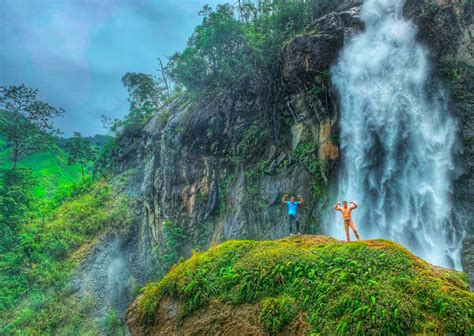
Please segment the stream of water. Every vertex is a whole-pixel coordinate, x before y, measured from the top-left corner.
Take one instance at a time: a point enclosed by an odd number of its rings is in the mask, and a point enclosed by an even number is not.
[[[361,16],[365,24],[365,30],[346,44],[331,72],[333,82],[338,90],[341,102],[340,121],[342,160],[338,185],[338,200],[357,201],[359,209],[353,211],[353,217],[363,239],[380,238],[388,239],[401,243],[417,255],[434,264],[461,270],[460,253],[463,230],[455,227],[452,221],[452,194],[454,167],[454,153],[457,141],[457,125],[447,108],[445,93],[439,85],[431,81],[427,50],[416,41],[416,27],[402,15],[403,0],[366,0],[363,5]],[[340,214],[335,212],[324,224],[324,230],[329,234],[341,239],[345,237]]]

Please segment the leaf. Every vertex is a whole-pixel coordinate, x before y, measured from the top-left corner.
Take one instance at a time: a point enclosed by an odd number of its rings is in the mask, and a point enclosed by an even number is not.
[[[375,296],[371,296],[371,301],[374,306],[376,304],[376,300]]]
[[[372,279],[368,279],[370,280],[367,280],[367,284],[374,286],[378,286],[379,284],[379,283]]]

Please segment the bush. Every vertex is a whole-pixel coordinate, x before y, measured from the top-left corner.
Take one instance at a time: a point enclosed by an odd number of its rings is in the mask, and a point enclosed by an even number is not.
[[[105,334],[108,336],[123,336],[124,334],[124,328],[122,320],[118,317],[117,313],[113,310],[111,310],[106,316],[104,320],[104,326]]]
[[[275,334],[281,331],[287,324],[293,320],[297,311],[294,299],[287,297],[284,296],[276,298],[266,298],[262,300],[261,305],[260,320],[266,330],[272,334]]]
[[[21,168],[4,171],[0,181],[0,251],[13,247],[15,235],[22,225],[28,221],[29,217],[29,213],[32,209],[34,198],[33,189],[36,184],[31,169],[25,169]]]
[[[165,251],[163,255],[163,260],[165,261],[166,267],[169,267],[177,261],[179,256],[179,251],[182,246],[184,239],[184,230],[176,225],[174,222],[168,219],[163,222],[162,227],[163,238],[166,246]]]
[[[108,177],[112,175],[117,172],[119,153],[120,149],[115,138],[108,141],[106,145],[102,148],[97,159],[94,164],[92,171],[94,177],[97,178]]]

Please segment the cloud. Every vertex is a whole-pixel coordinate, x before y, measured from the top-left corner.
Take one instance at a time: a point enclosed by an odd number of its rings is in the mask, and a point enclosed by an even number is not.
[[[218,1],[190,0],[57,0],[0,0],[0,85],[14,85],[22,83],[39,89],[41,99],[66,109],[66,115],[56,123],[68,135],[77,130],[85,134],[104,133],[100,121],[100,114],[107,114],[113,117],[122,117],[128,111],[127,94],[121,83],[121,77],[127,72],[138,72],[153,73],[157,67],[156,56],[168,56],[185,47],[188,38],[201,19],[197,13],[206,2],[215,5]]]

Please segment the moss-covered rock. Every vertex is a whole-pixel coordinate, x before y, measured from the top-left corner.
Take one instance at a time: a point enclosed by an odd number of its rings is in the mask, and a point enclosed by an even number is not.
[[[399,245],[388,241],[379,240],[345,243],[324,236],[298,236],[275,241],[229,241],[202,253],[196,253],[188,260],[176,266],[158,283],[149,284],[128,311],[127,320],[133,335],[182,335],[190,333],[211,335],[218,334],[235,335],[295,334],[334,335],[379,335],[419,333],[424,334],[446,334],[471,335],[474,331],[474,294],[469,291],[466,276],[462,273],[433,266],[418,258]]]

